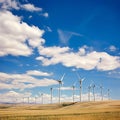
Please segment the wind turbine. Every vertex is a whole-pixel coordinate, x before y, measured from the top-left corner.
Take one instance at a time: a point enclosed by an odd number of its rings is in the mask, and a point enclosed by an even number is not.
[[[24,96],[23,98],[23,105],[24,103]]]
[[[100,85],[101,95],[101,99],[103,102],[103,87],[104,86]]]
[[[24,94],[26,94],[26,97],[28,101],[27,101],[29,105],[30,101],[30,91],[28,91]]]
[[[82,89],[82,82],[83,82],[85,78],[82,78],[82,80],[77,72],[77,74],[80,84],[80,101],[81,103],[81,99]]]
[[[62,80],[63,81],[65,74],[65,72],[59,81],[58,79],[57,81],[59,84],[59,102],[60,104],[60,99],[61,95],[60,90],[62,84],[63,84]]]
[[[108,100],[110,100],[110,89],[108,89]]]
[[[90,101],[90,95],[91,85],[89,85],[88,88],[88,101]]]
[[[93,99],[95,102],[95,88],[96,86],[92,80],[91,87],[93,91]]]
[[[73,101],[74,103],[74,99],[75,91],[75,86],[77,81],[72,85],[73,95]]]
[[[41,102],[43,105],[43,93],[41,93]]]
[[[37,102],[37,96],[35,96],[35,105]]]
[[[28,105],[30,102],[30,98],[28,96]]]
[[[92,87],[93,87],[93,92],[94,102],[95,100],[95,87],[96,87],[94,83]]]
[[[53,93],[53,88],[52,87],[50,88],[51,94],[51,103],[52,105],[52,101]]]

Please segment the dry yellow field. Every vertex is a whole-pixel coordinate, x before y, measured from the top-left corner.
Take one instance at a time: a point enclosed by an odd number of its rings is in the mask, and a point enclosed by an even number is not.
[[[91,102],[73,103],[66,103],[56,104],[42,105],[34,104],[36,105],[31,104],[27,105],[28,104],[1,104],[0,107],[0,120],[120,120],[120,101],[105,101],[101,102]]]

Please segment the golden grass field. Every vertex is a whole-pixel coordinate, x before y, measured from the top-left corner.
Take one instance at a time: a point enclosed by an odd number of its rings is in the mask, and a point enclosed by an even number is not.
[[[52,104],[43,105],[37,104],[1,104],[0,107],[0,120],[120,120],[120,101],[105,101],[101,102],[86,102],[78,103],[80,102],[74,103],[70,103]]]

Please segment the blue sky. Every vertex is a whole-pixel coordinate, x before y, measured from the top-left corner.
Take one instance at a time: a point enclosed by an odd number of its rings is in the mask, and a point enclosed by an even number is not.
[[[58,84],[55,80],[60,79],[63,74],[66,73],[64,80],[64,84],[62,88],[63,101],[65,98],[68,100],[72,98],[71,88],[72,84],[76,81],[78,81],[78,76],[77,78],[76,72],[80,74],[81,78],[85,76],[85,80],[83,82],[83,99],[87,101],[87,88],[94,80],[94,84],[96,84],[96,88],[95,93],[99,100],[100,98],[100,90],[99,86],[102,84],[103,86],[104,98],[107,99],[107,89],[110,89],[111,97],[113,99],[120,99],[119,90],[120,92],[120,34],[119,36],[120,28],[120,15],[119,0],[68,0],[50,0],[18,0],[2,0],[0,3],[0,59],[0,92],[1,98],[7,102],[11,102],[11,97],[24,97],[28,96],[32,98],[40,95],[40,92],[44,92],[45,98],[50,98],[50,88],[53,87],[54,89],[54,102],[58,96],[58,89],[57,91]],[[76,101],[79,96],[79,82],[77,82],[76,87]],[[92,90],[91,95],[92,97]]]

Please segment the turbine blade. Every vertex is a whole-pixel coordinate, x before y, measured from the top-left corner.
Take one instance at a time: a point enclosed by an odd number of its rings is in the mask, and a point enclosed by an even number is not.
[[[64,84],[64,82],[61,82],[62,87]]]
[[[82,83],[85,79],[86,78],[82,78]]]
[[[65,74],[66,73],[64,73],[60,80],[61,81],[63,81]]]
[[[74,87],[76,85],[77,81],[75,81],[73,85]]]
[[[79,80],[80,78],[80,76],[77,71],[76,73],[78,77]]]

